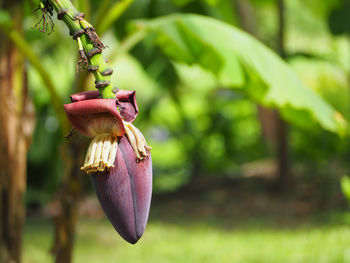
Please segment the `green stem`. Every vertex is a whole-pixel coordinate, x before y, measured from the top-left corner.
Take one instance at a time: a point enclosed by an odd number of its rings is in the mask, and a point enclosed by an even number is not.
[[[111,83],[111,75],[113,71],[108,67],[106,62],[102,56],[102,50],[104,47],[100,41],[93,27],[84,19],[84,15],[78,11],[71,2],[70,0],[49,0],[50,3],[55,9],[58,14],[58,18],[63,20],[74,39],[78,40],[78,47],[80,41],[83,50],[79,50],[83,56],[82,59],[87,58],[88,70],[93,72],[95,79],[96,89],[97,87],[102,98],[115,98],[115,94],[113,91],[113,87]]]

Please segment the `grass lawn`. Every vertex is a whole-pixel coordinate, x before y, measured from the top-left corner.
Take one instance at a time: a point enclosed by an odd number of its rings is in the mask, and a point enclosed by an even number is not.
[[[300,221],[300,216],[294,214],[270,216],[264,215],[235,216],[218,217],[216,212],[209,209],[202,213],[197,213],[198,206],[193,206],[192,213],[178,205],[168,207],[164,205],[153,209],[148,227],[143,237],[136,245],[130,245],[122,240],[106,219],[83,219],[79,222],[77,239],[74,254],[75,263],[94,263],[98,262],[109,263],[121,262],[164,263],[170,262],[183,263],[226,263],[239,262],[246,263],[265,262],[269,263],[326,262],[350,262],[350,226],[344,222],[349,222],[347,214],[343,212],[323,215],[310,216]],[[29,219],[26,224],[24,240],[24,263],[30,263],[53,262],[48,252],[52,241],[52,229],[49,221],[41,219]]]

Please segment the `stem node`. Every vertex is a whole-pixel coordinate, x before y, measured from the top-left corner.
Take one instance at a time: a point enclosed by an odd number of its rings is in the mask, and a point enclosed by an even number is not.
[[[99,66],[89,65],[87,68],[88,71],[90,72],[97,71],[99,68]]]
[[[73,39],[75,40],[79,37],[83,35],[85,32],[85,30],[84,29],[80,29],[78,30],[74,32],[73,32],[72,36],[73,34]]]
[[[106,69],[100,73],[102,74],[100,75],[105,76],[112,75],[113,74],[113,70],[114,69],[108,68]]]
[[[87,54],[87,56],[89,59],[93,57],[94,55],[99,54],[102,52],[101,49],[97,48],[92,48],[94,49],[89,50]]]
[[[64,16],[68,11],[68,9],[67,8],[64,8],[60,9],[57,13],[57,18],[58,20],[62,20]]]
[[[106,87],[110,85],[112,83],[109,81],[105,81],[101,80],[103,81],[95,81],[95,87],[98,89]]]
[[[74,15],[73,20],[79,20],[79,21],[84,19],[85,17],[85,13],[79,12],[78,12]]]

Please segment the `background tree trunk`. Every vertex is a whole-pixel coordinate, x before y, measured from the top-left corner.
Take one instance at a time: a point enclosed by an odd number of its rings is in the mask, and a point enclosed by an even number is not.
[[[264,137],[267,142],[271,143],[276,153],[277,166],[278,170],[277,179],[277,187],[285,190],[290,183],[291,179],[288,140],[287,124],[280,116],[279,111],[268,109],[258,104],[258,115],[261,125]],[[258,38],[256,31],[253,8],[248,1],[237,0],[236,5],[241,23],[242,28],[254,36]],[[285,37],[285,6],[283,0],[278,0],[277,10],[278,16],[277,48],[277,51],[282,58],[286,58],[284,41]]]
[[[280,189],[284,190],[288,189],[288,184],[289,186],[292,180],[290,169],[289,151],[288,142],[288,132],[287,123],[283,120],[282,120],[278,114],[277,123],[277,135],[278,145],[277,149],[278,157],[278,173],[279,171],[278,180],[278,185]],[[285,45],[285,5],[284,0],[278,0],[278,23],[279,27],[278,34],[278,43],[277,50],[281,57],[285,59],[286,58]]]
[[[5,36],[0,34],[0,139],[0,168],[0,262],[8,263],[7,262],[16,263],[20,262],[21,256],[21,244],[22,226],[24,221],[25,209],[23,201],[23,197],[26,186],[26,157],[27,151],[34,125],[34,113],[33,107],[28,98],[27,75],[24,65],[24,60],[15,47]],[[11,17],[16,21],[16,28],[21,29],[21,1],[15,1],[13,0],[0,3],[0,7],[5,9],[11,13]]]
[[[63,182],[56,196],[56,201],[58,204],[58,208],[57,212],[54,216],[54,230],[55,228],[54,242],[52,252],[54,254],[56,263],[67,263],[72,262],[76,228],[76,224],[78,220],[78,204],[81,198],[82,190],[82,180],[83,178],[80,169],[83,159],[82,155],[84,143],[77,137],[73,137],[71,141],[67,142],[62,149],[62,155],[64,159],[65,171]]]

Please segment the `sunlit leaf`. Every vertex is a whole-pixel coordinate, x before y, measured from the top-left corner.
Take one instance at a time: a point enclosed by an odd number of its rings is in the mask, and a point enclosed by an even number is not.
[[[347,126],[343,116],[317,94],[305,86],[293,71],[278,55],[254,38],[243,31],[232,26],[211,18],[197,15],[184,15],[176,14],[151,20],[138,22],[138,28],[142,28],[155,35],[155,41],[170,59],[189,64],[197,64],[215,74],[220,84],[240,89],[254,100],[264,105],[279,108],[286,119],[301,126],[307,126],[311,123],[318,122],[324,129],[343,134]]]
[[[196,0],[172,0],[175,5],[180,6],[180,7],[185,6],[195,1]],[[203,0],[206,2],[211,5],[216,5],[221,1],[223,0]]]
[[[341,179],[341,188],[344,195],[350,204],[350,178],[347,176],[343,176]]]
[[[216,5],[223,0],[206,0],[207,3],[211,5]]]

